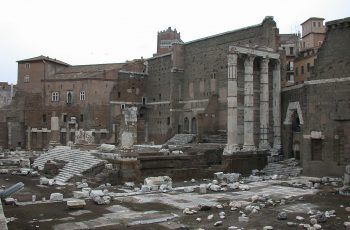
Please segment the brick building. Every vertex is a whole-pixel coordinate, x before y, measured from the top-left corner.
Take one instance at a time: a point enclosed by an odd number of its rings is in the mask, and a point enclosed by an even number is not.
[[[199,141],[203,136],[229,131],[227,152],[232,153],[232,147],[247,150],[274,147],[277,151],[280,147],[279,96],[280,79],[279,75],[279,32],[272,17],[266,17],[260,24],[203,38],[188,42],[182,42],[178,32],[169,28],[158,33],[157,45],[157,54],[145,60],[141,59],[126,63],[91,65],[73,66],[58,60],[43,56],[18,61],[18,83],[19,93],[14,102],[12,108],[1,121],[6,126],[9,139],[5,147],[13,148],[18,146],[34,149],[47,148],[51,140],[65,145],[70,141],[79,144],[118,143],[131,132],[135,143],[151,142],[163,143],[177,133],[197,133]],[[236,84],[234,92],[229,82]],[[228,100],[235,101],[234,105],[228,104]]]
[[[282,115],[283,151],[287,156],[300,158],[305,174],[316,176],[328,175],[341,176],[343,173],[346,165],[350,163],[350,96],[350,55],[350,45],[349,41],[350,35],[350,17],[338,20],[332,21],[326,23],[327,30],[324,42],[319,49],[315,63],[314,71],[311,71],[310,77],[301,84],[283,88],[282,91]]]

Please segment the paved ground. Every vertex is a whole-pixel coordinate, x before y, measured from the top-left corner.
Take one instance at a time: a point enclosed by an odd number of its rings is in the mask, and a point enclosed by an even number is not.
[[[86,201],[87,205],[84,210],[73,211],[68,210],[64,202],[53,203],[31,204],[31,195],[36,193],[38,200],[45,196],[48,200],[50,193],[59,191],[63,193],[65,197],[71,197],[74,186],[56,187],[38,186],[39,182],[37,178],[21,176],[0,175],[0,185],[8,186],[19,181],[25,183],[25,189],[14,195],[24,206],[14,206],[4,205],[5,216],[15,218],[8,225],[9,229],[101,229],[179,229],[183,224],[190,229],[226,229],[230,226],[235,226],[246,229],[261,229],[268,224],[276,229],[297,229],[297,227],[288,227],[286,222],[290,221],[298,223],[309,223],[310,218],[307,212],[311,210],[320,211],[335,210],[337,216],[327,219],[326,223],[321,223],[323,229],[344,229],[343,222],[348,220],[350,212],[346,212],[345,207],[350,206],[350,198],[338,195],[335,191],[335,187],[329,185],[321,186],[321,190],[313,189],[288,187],[278,181],[267,181],[250,183],[251,190],[247,191],[232,190],[225,192],[211,192],[206,194],[186,193],[179,191],[172,192],[125,196],[118,196],[108,205],[96,205],[90,200]],[[229,201],[249,201],[253,195],[265,195],[274,200],[274,204],[263,208],[257,213],[250,213],[243,208],[232,212],[229,206]],[[199,204],[213,206],[210,210],[198,212],[192,215],[186,215],[182,212],[184,208],[197,209]],[[288,219],[284,221],[277,220],[277,214],[281,211],[287,211]],[[249,218],[249,222],[239,222],[240,210],[245,212]],[[294,218],[299,215],[304,217],[305,221],[299,222]],[[226,212],[224,220],[219,218],[219,212]],[[214,223],[219,220],[223,221],[221,226],[214,227]],[[121,189],[110,189],[116,193],[122,191]],[[206,219],[210,214],[214,215],[212,220]],[[287,200],[285,204],[278,203],[283,199]],[[180,185],[196,185],[189,182]],[[204,182],[198,180],[197,185]],[[200,223],[195,219],[201,218]],[[223,208],[216,208],[220,204]]]

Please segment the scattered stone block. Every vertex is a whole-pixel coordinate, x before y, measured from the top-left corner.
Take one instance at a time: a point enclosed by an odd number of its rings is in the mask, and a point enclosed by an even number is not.
[[[90,195],[88,193],[81,191],[73,191],[73,197],[79,199],[84,198],[86,198]]]
[[[90,194],[91,199],[92,198],[99,196],[101,197],[105,195],[102,190],[91,190],[89,196]]]
[[[86,205],[86,204],[85,200],[75,199],[73,200],[68,200],[67,203],[67,207],[70,209],[81,209],[85,207]]]
[[[144,185],[154,186],[158,186],[157,187],[163,184],[165,184],[172,187],[172,179],[168,176],[160,176],[156,177],[149,177],[144,180]],[[158,188],[157,189],[158,191]]]
[[[63,201],[63,194],[61,193],[52,193],[50,196],[50,200],[53,201]]]
[[[142,185],[141,188],[141,192],[149,192],[150,190],[150,186],[146,185]]]
[[[78,189],[85,188],[89,187],[88,184],[89,183],[83,182],[77,182],[77,184],[76,184]]]
[[[223,180],[224,176],[224,173],[222,172],[217,172],[215,173],[214,174],[214,178],[216,178],[218,180]]]
[[[248,222],[249,221],[249,217],[245,216],[239,216],[238,219],[239,222]]]
[[[202,219],[200,218],[196,218],[197,223],[198,222],[201,222]]]
[[[194,192],[194,188],[191,186],[187,186],[189,187],[184,187],[184,192],[189,193]]]
[[[224,223],[222,221],[218,221],[214,223],[215,228],[216,226],[220,226]]]
[[[278,213],[277,219],[280,220],[286,220],[287,218],[287,213],[285,212],[282,212]]]
[[[221,187],[218,185],[213,184],[213,185],[210,186],[210,190],[215,191],[216,191],[216,192],[221,190]]]
[[[40,184],[43,185],[48,185],[49,183],[49,179],[45,177],[41,177],[40,180]]]
[[[287,226],[292,227],[296,226],[298,224],[294,222],[287,222]]]
[[[206,184],[200,184],[199,188],[199,192],[200,194],[204,194],[207,193],[207,188]]]
[[[306,218],[300,216],[296,216],[296,220],[301,221],[302,221]]]
[[[347,230],[350,229],[350,222],[344,222],[343,224],[344,226]]]
[[[16,204],[16,200],[14,198],[10,197],[6,198],[5,197],[4,203],[7,205],[15,205]]]
[[[263,230],[273,230],[273,227],[271,226],[265,226],[264,225]]]
[[[209,215],[207,218],[208,220],[212,220],[214,216],[213,214]]]

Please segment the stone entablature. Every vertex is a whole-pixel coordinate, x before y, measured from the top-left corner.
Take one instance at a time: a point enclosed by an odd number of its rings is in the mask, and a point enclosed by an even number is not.
[[[224,151],[224,155],[230,155],[240,151],[255,151],[258,149],[256,143],[254,143],[254,113],[254,86],[253,80],[254,60],[257,58],[260,63],[259,77],[260,79],[260,118],[259,122],[260,126],[259,134],[260,134],[259,150],[263,150],[270,149],[270,143],[268,142],[269,126],[269,121],[272,115],[273,125],[273,135],[274,133],[272,153],[276,153],[281,149],[280,132],[280,97],[281,87],[279,54],[274,52],[271,48],[261,47],[256,48],[233,46],[229,46],[228,63],[227,114],[227,145]],[[239,136],[238,127],[241,122],[238,115],[238,102],[237,98],[242,91],[238,90],[238,79],[237,68],[238,59],[242,59],[244,62],[244,115],[243,123],[244,129],[243,143],[239,143]],[[269,87],[272,83],[272,114],[268,112],[270,107],[269,102]],[[273,81],[269,82],[268,74],[270,61],[274,63],[272,73],[273,77]]]

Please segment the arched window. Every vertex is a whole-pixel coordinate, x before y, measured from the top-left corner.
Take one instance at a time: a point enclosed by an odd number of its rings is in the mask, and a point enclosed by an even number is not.
[[[70,90],[68,93],[67,91],[67,104],[71,104],[73,101],[73,94]]]
[[[197,121],[195,117],[193,117],[191,123],[191,133],[196,134],[197,132]]]
[[[187,117],[185,117],[184,120],[184,127],[183,130],[184,128],[184,133],[189,133],[189,121]]]

